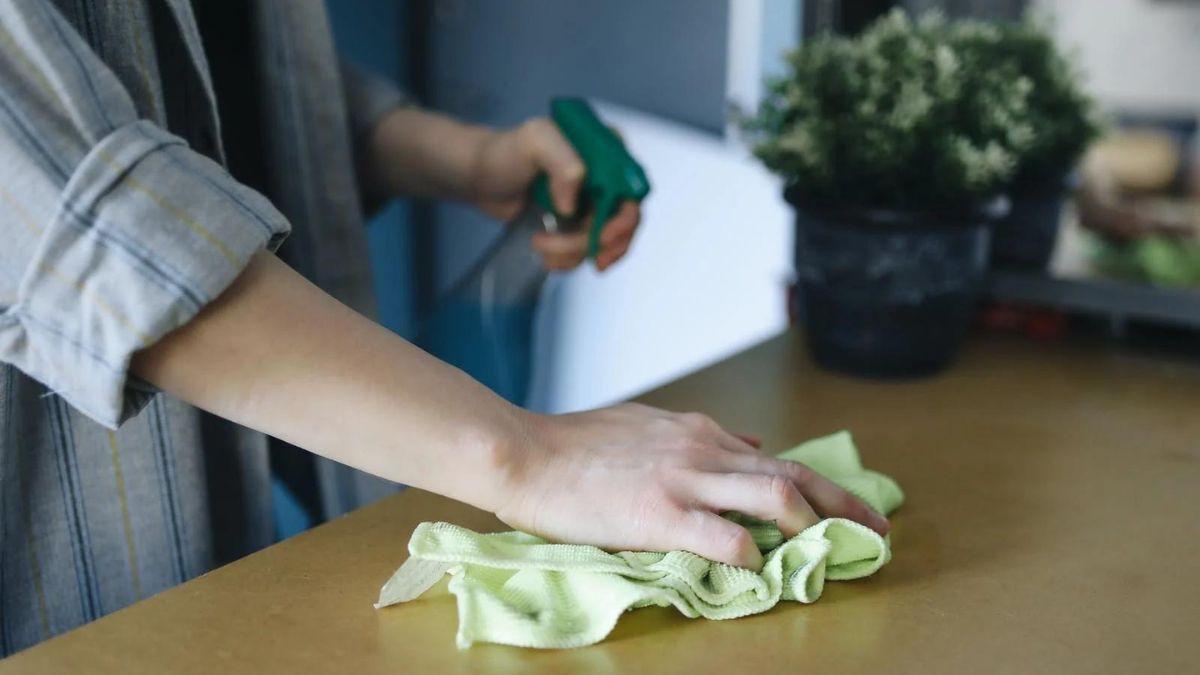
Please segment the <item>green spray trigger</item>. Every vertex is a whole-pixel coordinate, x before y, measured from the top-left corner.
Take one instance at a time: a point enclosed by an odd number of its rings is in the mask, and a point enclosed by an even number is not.
[[[567,222],[587,212],[590,207],[593,212],[593,220],[589,231],[588,256],[594,258],[598,252],[600,236],[605,223],[615,214],[622,202],[627,200],[639,202],[649,193],[650,187],[643,169],[629,153],[621,139],[598,118],[590,104],[584,98],[554,98],[550,105],[551,118],[582,159],[586,172],[580,192],[575,214],[559,214],[555,209],[546,174],[539,175],[531,188],[533,200],[548,213],[552,213],[561,222]]]

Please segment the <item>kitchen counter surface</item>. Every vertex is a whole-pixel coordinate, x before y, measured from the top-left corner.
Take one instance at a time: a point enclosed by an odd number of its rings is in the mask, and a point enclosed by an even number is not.
[[[873,577],[855,582],[831,582],[815,605],[784,603],[765,614],[724,622],[685,619],[673,610],[653,608],[628,613],[608,640],[594,647],[563,651],[537,651],[490,645],[455,649],[456,606],[442,584],[419,601],[379,611],[371,608],[381,585],[405,558],[407,537],[421,520],[446,520],[483,531],[502,527],[492,516],[419,490],[408,490],[0,662],[0,673],[195,673],[714,672],[1114,673],[1192,671],[1200,659],[1200,366],[1134,355],[1098,345],[1032,343],[1014,338],[975,337],[955,366],[939,378],[908,382],[871,382],[825,373],[812,367],[796,334],[789,333],[641,397],[641,401],[673,409],[707,411],[731,429],[758,434],[775,450],[843,428],[853,431],[865,463],[898,479],[909,499],[893,517],[894,560]]]

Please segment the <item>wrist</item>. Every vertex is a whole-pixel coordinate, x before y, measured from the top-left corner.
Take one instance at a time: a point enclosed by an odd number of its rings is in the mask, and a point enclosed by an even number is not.
[[[462,142],[468,149],[464,154],[470,157],[467,170],[463,172],[464,182],[459,187],[457,199],[472,204],[478,204],[484,199],[486,176],[488,170],[489,154],[494,152],[495,144],[501,141],[503,132],[491,128],[475,126],[465,126],[462,133]]]
[[[501,512],[517,497],[527,491],[536,469],[544,463],[550,417],[533,413],[506,403],[504,408],[473,431],[462,442],[468,449],[466,471],[471,478],[460,483],[461,495],[449,495],[491,513]]]

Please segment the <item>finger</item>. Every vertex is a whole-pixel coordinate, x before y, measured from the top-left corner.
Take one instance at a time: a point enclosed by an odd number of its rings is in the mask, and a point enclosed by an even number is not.
[[[761,450],[762,446],[762,438],[756,435],[744,434],[734,434],[734,436],[757,450]]]
[[[602,235],[602,242],[606,239],[610,242],[603,247],[596,259],[596,266],[601,272],[625,256],[640,218],[640,210],[634,202],[625,202],[614,218],[610,220]],[[547,266],[553,269],[573,268],[578,265],[586,255],[588,240],[588,231],[569,234],[541,233],[534,234],[533,247],[544,255]]]
[[[599,271],[604,271],[623,258],[627,252],[629,247],[627,243],[614,249],[606,250],[596,256],[596,266]]]
[[[582,255],[586,252],[587,244],[587,232],[582,232],[566,234],[560,233],[538,232],[533,235],[531,242],[532,247],[539,252],[546,255]]]
[[[749,532],[744,528],[711,512],[703,510],[688,511],[673,530],[673,548],[689,551],[707,559],[757,571],[761,569],[763,561],[762,556]]]
[[[750,455],[756,457],[761,457],[761,441],[756,444],[748,442],[746,439],[739,435],[726,431],[722,428],[719,440],[720,444],[726,449],[737,453]]]
[[[586,173],[585,166],[575,150],[555,125],[544,117],[527,122],[524,128],[530,140],[535,164],[548,175],[551,195],[556,209],[563,214],[574,214],[577,203],[578,193]]]
[[[723,448],[732,452],[758,457],[762,457],[761,448],[761,440],[756,437],[748,437],[727,431],[721,426],[718,431],[717,441]]]
[[[632,234],[621,238],[601,247],[601,253],[607,253],[610,255],[614,255],[621,252],[627,251],[632,242]]]
[[[569,261],[563,260],[549,260],[543,259],[543,266],[547,271],[556,272],[568,272],[578,267],[582,262],[582,260]]]
[[[547,269],[555,271],[567,271],[579,266],[583,261],[585,257],[581,254],[555,254],[549,255],[543,254],[543,264]]]
[[[607,221],[601,234],[600,241],[601,247],[608,247],[613,246],[624,240],[631,239],[640,221],[640,206],[637,202],[629,201],[624,201],[613,216]]]
[[[617,212],[605,225],[600,235],[600,250],[597,254],[595,260],[596,266],[599,271],[603,271],[621,259],[628,250],[635,232],[640,221],[640,207],[636,202],[624,201]]]
[[[586,254],[587,242],[587,233],[559,234],[540,232],[533,235],[531,245],[547,262],[556,261],[563,263],[569,263],[572,267],[581,263]]]
[[[886,534],[890,526],[886,518],[872,509],[859,499],[801,463],[774,459],[760,455],[730,454],[725,457],[732,471],[788,476],[810,505],[822,516],[847,518],[867,526],[881,534]]]
[[[628,247],[632,241],[637,230],[636,226],[634,229],[629,231],[621,236],[613,239],[601,245],[602,250],[613,249],[619,247]]]
[[[790,537],[817,523],[820,519],[789,477],[779,475],[728,473],[696,472],[688,478],[689,495],[698,505],[719,511],[737,511],[764,520],[775,521],[785,536]]]
[[[749,455],[755,458],[761,458],[762,454],[753,446],[727,431],[718,423],[706,414],[695,412],[676,414],[678,421],[708,441],[713,443],[722,449],[732,453]],[[726,471],[730,470],[728,466],[708,467],[708,470]],[[764,473],[752,470],[745,473]]]

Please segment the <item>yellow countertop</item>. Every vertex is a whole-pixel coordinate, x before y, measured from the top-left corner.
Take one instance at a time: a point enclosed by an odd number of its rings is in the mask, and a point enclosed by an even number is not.
[[[379,611],[371,608],[380,586],[404,559],[406,541],[418,521],[445,520],[480,530],[501,526],[487,513],[411,489],[0,662],[0,673],[218,673],[701,672],[1125,673],[1195,671],[1200,659],[1200,366],[1080,344],[1046,345],[1005,338],[974,338],[958,364],[939,378],[903,383],[868,382],[818,371],[810,364],[796,335],[788,334],[641,397],[643,402],[675,409],[708,411],[733,430],[761,434],[771,450],[845,427],[853,431],[866,464],[896,477],[909,497],[893,519],[894,560],[871,579],[829,585],[816,605],[782,604],[768,613],[731,621],[688,620],[669,609],[641,609],[624,616],[610,638],[597,646],[567,651],[535,651],[486,644],[461,652],[454,647],[456,608],[443,585],[416,602]]]

